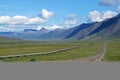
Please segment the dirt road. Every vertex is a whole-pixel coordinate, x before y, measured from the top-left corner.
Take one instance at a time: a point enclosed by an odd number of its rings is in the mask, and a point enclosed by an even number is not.
[[[80,61],[84,62],[82,61],[89,62],[101,62],[105,54],[107,42],[105,42],[102,46],[100,50],[96,53],[96,55],[84,58],[82,58],[74,61]]]
[[[102,60],[105,54],[107,42],[104,42],[102,46],[98,52],[97,51],[96,55],[90,56],[85,58],[81,58],[76,60],[67,60],[53,61],[48,61],[51,62],[102,62]],[[42,62],[48,62],[46,61],[39,61]]]
[[[100,49],[96,54],[97,55],[90,56],[85,58],[81,58],[76,60],[72,60],[60,61],[61,62],[70,62],[68,61],[77,62],[101,62],[105,54],[107,42],[105,42]],[[49,54],[53,54],[59,52],[63,52],[68,50],[77,49],[75,48],[79,48],[82,46],[79,46],[75,47],[69,48],[58,50],[53,51],[49,52],[37,53],[26,54],[16,55],[0,56],[0,58],[11,58],[16,57],[29,56],[39,55],[43,55],[44,53],[44,55]],[[58,62],[56,61],[52,61],[53,62]],[[89,47],[91,46],[93,45],[89,45]],[[50,62],[51,62],[51,61],[50,61]]]

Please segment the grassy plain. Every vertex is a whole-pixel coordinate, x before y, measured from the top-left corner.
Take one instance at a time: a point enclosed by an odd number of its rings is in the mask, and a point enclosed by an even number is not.
[[[10,62],[23,62],[38,61],[51,61],[66,60],[73,60],[85,57],[94,55],[100,48],[102,44],[102,42],[95,42],[97,43],[89,42],[81,42],[77,41],[71,42],[73,41],[69,41],[65,42],[21,42],[9,43],[9,41],[6,45],[6,43],[2,43],[0,45],[2,44],[2,46],[0,46],[0,51],[0,55],[4,55],[19,54],[24,54],[28,53],[27,54],[31,53],[46,52],[56,50],[64,49],[65,48],[69,48],[75,46],[82,46],[79,48],[67,51],[57,53],[53,54],[42,55],[36,56],[18,57],[20,58],[11,58],[1,59],[1,61]],[[91,44],[93,44],[92,46],[88,46]]]
[[[80,44],[66,43],[60,43],[46,42],[0,42],[0,56],[15,55],[20,54],[24,54],[35,53],[46,52],[56,50],[62,49],[75,46],[79,45]]]
[[[106,53],[104,57],[104,61],[111,62],[119,62],[120,60],[120,40],[112,40],[108,42],[107,47]]]

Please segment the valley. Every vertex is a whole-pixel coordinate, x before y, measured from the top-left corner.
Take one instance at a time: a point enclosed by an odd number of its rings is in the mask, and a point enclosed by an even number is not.
[[[88,57],[93,56],[95,55],[101,57],[102,56],[102,60],[97,59],[99,60],[97,61],[120,61],[120,51],[119,53],[120,47],[120,14],[118,15],[100,22],[86,23],[81,24],[72,28],[66,29],[62,29],[58,28],[53,30],[49,30],[45,28],[41,28],[40,30],[32,29],[26,29],[20,32],[0,32],[0,61],[7,62],[18,62],[45,61],[54,61],[75,60]],[[98,55],[96,55],[99,50],[101,49],[103,43],[106,42],[107,40],[106,48],[107,50],[104,48],[101,54]],[[34,27],[39,25],[23,25],[26,26],[32,26]],[[104,51],[106,55],[102,55],[102,54]],[[22,25],[13,25],[16,26],[24,26]],[[8,26],[10,25],[5,25]],[[87,60],[90,61],[92,60]]]
[[[98,51],[101,46],[101,42],[97,42],[95,43],[91,42],[87,42],[71,41],[62,41],[60,44],[60,41],[55,43],[48,42],[42,43],[44,42],[18,42],[12,43],[14,42],[10,43],[11,42],[5,43],[0,43],[1,44],[0,49],[0,55],[3,56],[11,55],[26,54],[24,53],[28,54],[35,53],[48,52],[58,50],[64,49],[72,47],[80,46],[81,47],[71,49],[69,50],[62,51],[51,54],[36,55],[30,56],[29,55],[27,56],[15,57],[1,58],[0,61],[11,62],[11,61],[14,62],[18,61],[19,62],[28,62],[32,59],[35,59],[35,61],[49,61],[66,60],[71,60],[71,59],[73,60],[89,56],[93,55]]]

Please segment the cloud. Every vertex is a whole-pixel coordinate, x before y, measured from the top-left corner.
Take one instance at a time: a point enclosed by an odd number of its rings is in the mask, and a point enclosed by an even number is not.
[[[25,24],[29,19],[25,16],[15,15],[17,16],[12,17],[10,22],[8,23],[13,24]]]
[[[18,30],[16,28],[5,25],[1,26],[0,27],[0,32],[7,32],[12,31],[13,32]]]
[[[88,16],[91,22],[100,22],[108,18],[111,18],[117,15],[118,13],[119,12],[107,11],[106,11],[102,13],[98,11],[91,11],[93,12],[89,12],[89,16]]]
[[[78,17],[74,14],[70,14],[69,13],[68,18],[75,18]]]
[[[102,19],[104,20],[108,18],[111,18],[119,14],[116,12],[111,11],[107,11],[103,13]]]
[[[48,30],[54,30],[59,28],[63,28],[63,26],[61,26],[54,24],[56,25],[44,26],[39,26],[35,29],[38,30],[42,30],[40,29],[44,28]]]
[[[120,6],[117,8],[117,12],[119,12],[120,14]]]
[[[120,3],[120,0],[100,0],[100,5],[107,6],[112,6],[116,5]]]
[[[11,17],[7,16],[0,16],[0,23],[8,23],[11,19]]]
[[[49,18],[53,16],[54,14],[54,13],[49,11],[45,9],[42,9],[41,13],[41,17],[34,17],[30,18],[26,16],[17,15],[12,17],[8,16],[0,16],[0,24],[41,24],[47,22]]]
[[[50,30],[54,30],[60,28],[64,28],[61,26],[57,25],[53,25],[51,26],[47,26],[43,28]]]
[[[66,27],[70,27],[76,25],[78,22],[77,16],[74,14],[69,14],[66,19],[64,23]]]
[[[25,16],[24,16],[17,15],[13,17],[7,16],[0,16],[0,24],[39,24],[47,22],[47,20],[39,17],[29,18]]]
[[[28,20],[29,21],[24,24],[39,24],[47,22],[47,20],[37,17],[33,18],[31,18]]]
[[[49,11],[45,9],[42,9],[42,10],[41,14],[43,18],[47,19],[54,15],[54,13]]]
[[[10,31],[10,28],[5,28],[7,27],[0,26],[0,33],[2,30],[2,32],[6,31]]]
[[[77,24],[78,20],[76,19],[72,19],[74,20],[66,20],[65,23],[66,26],[75,25]]]
[[[89,17],[92,22],[94,22],[98,21],[98,22],[102,21],[101,17],[101,13],[98,11],[91,11],[93,12],[89,12]]]
[[[35,29],[37,30],[41,30],[42,28],[43,27],[39,26]]]

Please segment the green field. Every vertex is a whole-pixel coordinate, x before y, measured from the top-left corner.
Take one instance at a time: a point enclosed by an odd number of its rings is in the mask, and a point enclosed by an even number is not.
[[[79,45],[80,44],[66,43],[53,43],[47,42],[49,43],[37,42],[0,42],[0,56],[13,55],[22,54],[37,53],[46,52],[56,50],[62,49],[75,46]]]
[[[120,40],[111,40],[113,41],[109,41],[107,45],[107,48],[106,53],[104,57],[104,61],[111,62],[119,62],[120,60]]]
[[[85,57],[91,56],[96,54],[96,53],[100,48],[102,44],[102,42],[95,42],[97,43],[89,42],[81,42],[77,41],[73,42],[71,41],[67,41],[69,42],[11,42],[13,43],[9,42],[4,42],[6,43],[1,42],[0,45],[0,55],[11,55],[16,54],[14,55],[19,54],[27,54],[32,53],[45,52],[57,50],[68,48],[76,46],[82,46],[79,48],[67,51],[57,53],[53,54],[46,55],[32,56],[23,57],[15,58],[16,57],[12,58],[9,58],[1,59],[1,61],[10,62],[22,62],[37,61],[50,61],[65,60],[73,60]],[[87,47],[91,44],[93,44],[93,46]]]

